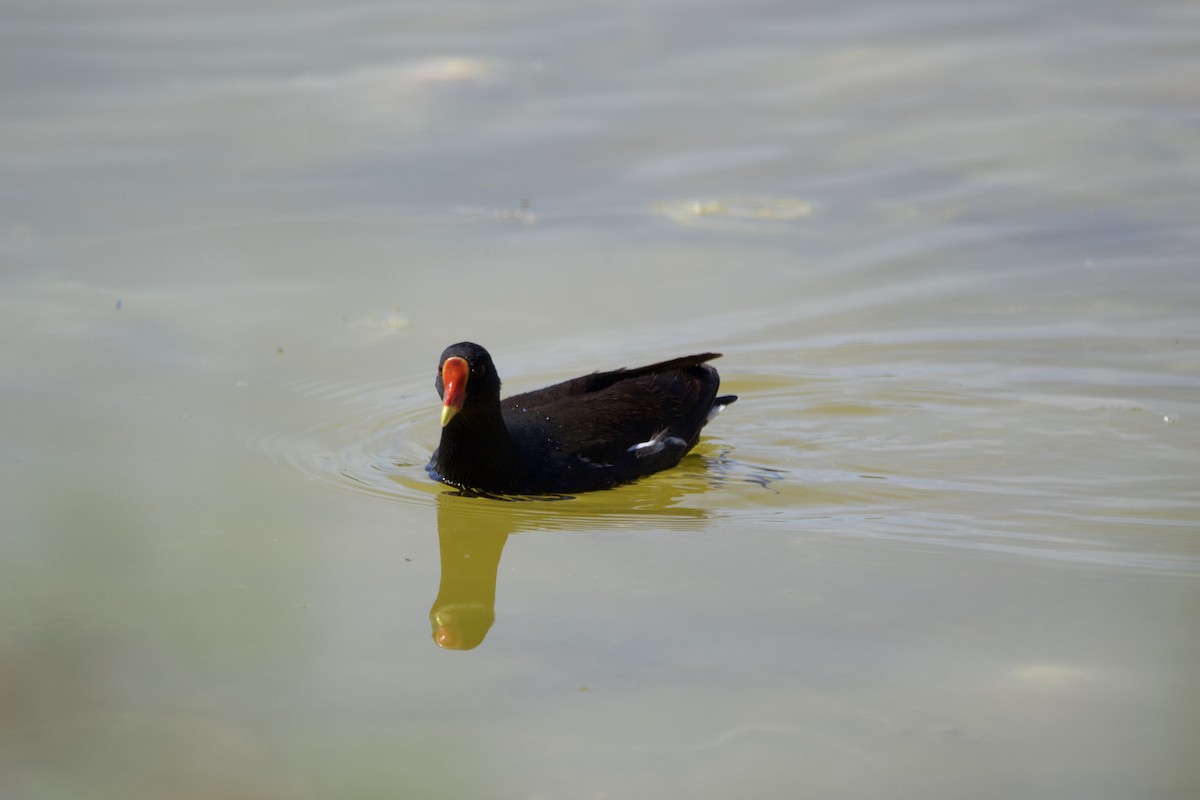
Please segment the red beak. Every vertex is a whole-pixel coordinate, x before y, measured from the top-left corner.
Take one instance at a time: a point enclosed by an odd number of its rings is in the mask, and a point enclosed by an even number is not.
[[[442,378],[444,391],[441,418],[441,424],[444,428],[461,409],[465,400],[466,387],[469,375],[469,366],[466,360],[460,357],[454,356],[447,359],[442,366]]]

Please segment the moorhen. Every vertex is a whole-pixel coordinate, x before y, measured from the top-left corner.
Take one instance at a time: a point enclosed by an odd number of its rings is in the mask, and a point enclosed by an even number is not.
[[[441,441],[427,468],[434,478],[463,489],[494,494],[576,493],[613,487],[674,466],[698,441],[701,429],[714,415],[737,399],[734,395],[716,397],[720,379],[716,370],[705,362],[720,356],[714,352],[682,357],[642,367],[595,373],[500,400],[501,382],[489,353],[476,343],[464,342],[449,346],[441,355],[435,386],[443,401]]]

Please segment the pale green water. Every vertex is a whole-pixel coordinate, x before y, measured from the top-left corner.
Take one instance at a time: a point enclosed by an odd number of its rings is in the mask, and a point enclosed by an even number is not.
[[[730,4],[163,5],[110,0],[0,11],[0,575],[0,798],[465,798],[1192,798],[1199,795],[1200,545],[1200,7],[1184,3]],[[587,372],[714,348],[727,390],[741,395],[679,469],[622,489],[556,502],[503,503],[449,495],[422,470],[438,436],[434,370],[442,347],[467,337],[487,345],[511,393]],[[430,615],[457,625],[445,645],[434,644]]]

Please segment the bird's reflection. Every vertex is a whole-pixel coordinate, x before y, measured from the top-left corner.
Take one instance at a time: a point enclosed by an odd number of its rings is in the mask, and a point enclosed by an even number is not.
[[[494,623],[498,573],[501,556],[509,535],[525,531],[588,530],[616,527],[626,529],[634,524],[676,527],[702,523],[708,512],[678,504],[682,499],[705,491],[713,486],[713,473],[719,472],[719,462],[708,459],[691,462],[702,469],[689,473],[685,470],[674,482],[658,479],[607,492],[592,493],[574,498],[550,497],[515,499],[488,498],[450,490],[436,496],[441,567],[440,589],[430,611],[433,640],[443,649],[470,650],[481,645]]]
[[[439,590],[430,612],[434,641],[444,649],[469,650],[481,644],[494,622],[497,574],[501,555],[511,530],[508,515],[479,513],[453,505],[470,499],[442,493],[438,498],[438,524],[441,570]]]

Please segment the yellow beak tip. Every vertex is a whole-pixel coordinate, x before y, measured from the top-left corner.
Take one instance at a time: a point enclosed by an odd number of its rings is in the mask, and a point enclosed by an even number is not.
[[[450,405],[443,405],[441,412],[441,426],[445,427],[458,412],[460,408]]]

